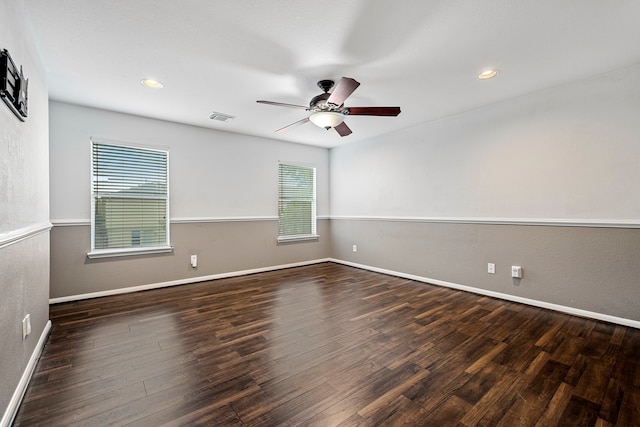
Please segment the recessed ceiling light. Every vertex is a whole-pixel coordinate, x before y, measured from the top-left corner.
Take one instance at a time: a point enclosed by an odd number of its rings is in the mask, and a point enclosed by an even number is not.
[[[160,82],[155,80],[149,79],[144,79],[140,82],[145,86],[151,88],[162,88],[164,85]]]
[[[484,71],[478,75],[478,78],[482,80],[490,79],[496,76],[497,74],[497,70],[491,69]]]

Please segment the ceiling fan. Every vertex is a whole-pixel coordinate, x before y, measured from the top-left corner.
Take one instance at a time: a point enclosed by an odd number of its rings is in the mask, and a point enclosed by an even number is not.
[[[316,84],[325,92],[311,99],[308,107],[300,105],[291,104],[262,100],[258,100],[257,103],[300,109],[312,112],[310,116],[279,129],[275,132],[283,132],[293,127],[306,123],[310,121],[320,127],[327,129],[334,128],[341,137],[347,136],[353,132],[351,130],[344,121],[346,115],[387,116],[396,116],[401,112],[400,107],[345,107],[344,102],[355,90],[361,84],[354,79],[342,77],[333,91],[329,93],[334,85],[334,80],[321,80]]]

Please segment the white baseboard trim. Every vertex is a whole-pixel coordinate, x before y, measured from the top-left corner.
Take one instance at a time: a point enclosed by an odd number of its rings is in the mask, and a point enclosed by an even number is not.
[[[49,304],[54,304],[107,296],[140,291],[200,282],[245,275],[303,266],[321,263],[330,261],[329,258],[318,259],[300,262],[245,270],[222,273],[204,276],[194,277],[131,287],[96,292],[69,296],[54,298],[49,299]]]
[[[404,273],[356,263],[348,261],[330,258],[329,261],[362,269],[417,281],[469,292],[515,302],[556,311],[581,317],[589,318],[640,329],[640,321],[633,320],[565,306],[503,293],[473,287],[450,282]]]
[[[43,350],[48,338],[52,323],[48,320],[36,346],[16,388],[1,420],[0,421],[0,427],[9,427],[12,423],[22,401],[28,385],[35,370],[37,362]]]
[[[290,268],[327,262],[333,262],[384,274],[395,276],[417,281],[469,292],[556,311],[581,317],[589,318],[640,329],[640,321],[633,320],[556,304],[483,289],[455,283],[371,266],[333,258],[318,259],[281,265],[222,273],[212,275],[195,277],[131,287],[109,290],[49,299],[49,303],[54,304],[113,295],[187,284],[232,277]]]

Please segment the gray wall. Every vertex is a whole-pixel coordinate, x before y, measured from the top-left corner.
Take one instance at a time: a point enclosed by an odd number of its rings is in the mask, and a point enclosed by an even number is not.
[[[331,179],[332,257],[350,262],[559,305],[640,321],[640,197],[637,190],[640,174],[640,64],[583,81],[575,82],[446,118],[358,144],[331,149]],[[525,273],[522,281],[511,280],[510,265],[521,265]],[[496,275],[487,274],[488,262],[496,263]],[[353,243],[358,245],[358,253],[351,252]]]
[[[90,227],[85,225],[77,226],[55,226],[51,234],[51,298],[61,298],[147,285],[162,285],[168,282],[178,282],[182,283],[212,276],[307,262],[311,260],[325,259],[329,257],[330,243],[328,220],[320,220],[318,224],[319,240],[276,244],[278,225],[277,220],[257,221],[232,221],[181,223],[174,223],[171,227],[172,244],[174,248],[173,253],[94,259],[87,259],[86,254],[90,237]],[[198,268],[192,268],[189,264],[191,254],[198,255]]]
[[[48,146],[48,115],[47,92],[44,70],[28,28],[21,1],[0,0],[0,48],[7,48],[17,66],[23,65],[25,75],[29,80],[29,116],[25,122],[20,122],[4,104],[0,103],[0,416],[7,415],[8,406],[48,321],[49,267]],[[31,315],[32,332],[23,342],[21,321],[27,313]]]
[[[51,298],[58,298],[179,280],[200,278],[218,274],[280,266],[329,258],[328,199],[329,179],[328,150],[320,148],[246,136],[56,102],[50,102],[50,116],[51,217],[54,227],[51,237]],[[163,254],[90,260],[85,256],[90,249],[90,140],[91,136],[169,149],[171,242],[175,250],[170,254]],[[277,244],[277,185],[279,160],[310,164],[317,168],[318,217],[325,217],[319,223],[320,240]],[[198,268],[193,269],[189,266],[190,254],[198,254]]]
[[[460,285],[530,300],[583,310],[594,313],[640,321],[639,286],[640,266],[638,255],[640,248],[640,229],[482,224],[402,221],[340,220],[333,219],[331,225],[334,236],[332,242],[332,256],[344,261],[443,282],[453,286]],[[518,265],[524,268],[523,279],[511,278],[511,265]],[[487,274],[487,262],[496,264],[496,274]],[[352,252],[352,244],[357,244],[357,253]]]

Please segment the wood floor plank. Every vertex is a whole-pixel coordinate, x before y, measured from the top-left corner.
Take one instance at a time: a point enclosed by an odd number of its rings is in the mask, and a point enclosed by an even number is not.
[[[410,364],[403,365],[414,367],[415,371],[412,375],[405,379],[399,378],[401,376],[397,374],[403,367],[400,367],[391,371],[394,378],[394,386],[371,402],[366,406],[358,411],[358,414],[365,418],[371,413],[375,411],[380,407],[389,403],[399,397],[401,393],[430,374],[428,370],[420,368],[416,365]]]
[[[618,381],[612,378],[610,378],[601,407],[599,415],[599,419],[610,424],[616,424],[624,396],[624,389]]]
[[[321,264],[55,305],[50,307],[52,330],[15,420],[14,426],[177,426],[181,425],[268,426],[358,426],[399,425],[422,426],[640,426],[640,330],[573,316],[331,263]]]
[[[572,392],[573,391],[571,386],[563,382],[557,388],[553,396],[536,422],[535,427],[545,427],[556,424],[561,418],[561,415],[564,411],[571,398]]]

